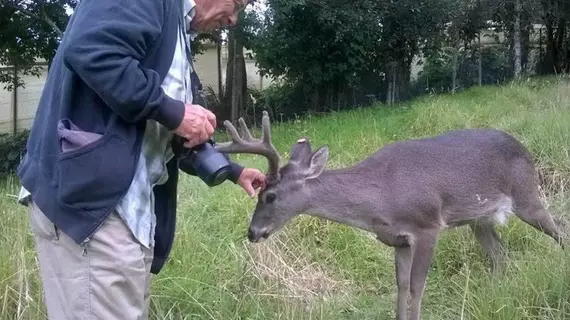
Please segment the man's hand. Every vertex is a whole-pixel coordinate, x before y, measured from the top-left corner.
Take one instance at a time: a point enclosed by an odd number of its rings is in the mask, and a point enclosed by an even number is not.
[[[255,198],[255,190],[259,188],[264,189],[266,181],[266,176],[257,169],[249,168],[244,168],[238,180],[238,184],[246,191],[251,198]]]
[[[208,110],[198,105],[186,104],[184,117],[180,125],[175,131],[176,134],[187,140],[183,145],[190,148],[205,142],[212,136],[216,127],[216,118],[214,114]]]

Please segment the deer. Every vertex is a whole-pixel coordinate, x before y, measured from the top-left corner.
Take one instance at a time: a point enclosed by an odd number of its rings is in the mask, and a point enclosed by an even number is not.
[[[420,320],[421,305],[429,269],[440,232],[450,229],[468,225],[490,261],[490,269],[495,270],[504,258],[504,246],[495,229],[496,225],[504,224],[513,214],[526,223],[554,239],[564,249],[563,236],[550,213],[540,201],[534,161],[531,154],[515,137],[499,129],[478,128],[453,130],[436,136],[398,141],[384,146],[373,154],[349,167],[328,169],[329,145],[324,145],[313,150],[308,137],[302,137],[292,145],[287,163],[280,167],[281,156],[271,141],[270,120],[267,111],[263,111],[261,139],[254,139],[243,118],[239,119],[241,135],[229,120],[223,122],[231,141],[218,143],[214,148],[223,153],[248,153],[266,157],[268,162],[265,185],[260,191],[247,233],[250,243],[259,243],[286,226],[296,215],[305,214],[343,224],[372,233],[379,242],[394,248],[397,291],[396,320]]]

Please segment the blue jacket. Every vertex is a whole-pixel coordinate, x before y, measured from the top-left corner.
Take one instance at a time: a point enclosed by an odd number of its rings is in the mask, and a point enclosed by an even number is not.
[[[23,186],[31,192],[34,202],[58,228],[79,244],[89,239],[127,191],[133,176],[140,152],[146,119],[154,119],[173,131],[178,126],[184,116],[184,104],[165,95],[160,86],[168,71],[175,48],[179,18],[182,8],[182,0],[146,0],[128,1],[106,0],[82,0],[70,20],[50,68],[27,144],[26,153],[18,169],[18,175]],[[192,169],[175,158],[167,164],[169,179],[167,183],[155,188],[155,212],[157,217],[155,254],[151,271],[158,274],[168,256],[173,242],[176,217],[176,193],[179,168],[193,175]],[[102,135],[98,140],[71,151],[62,151],[58,137],[58,122],[68,119],[83,130]],[[242,168],[234,163],[234,183]],[[181,145],[173,145],[175,150],[179,150]]]

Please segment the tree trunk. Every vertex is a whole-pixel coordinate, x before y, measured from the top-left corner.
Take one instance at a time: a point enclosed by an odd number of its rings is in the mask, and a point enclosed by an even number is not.
[[[459,30],[460,29],[456,28],[453,34],[453,46],[452,67],[452,85],[451,90],[452,94],[455,94],[457,86],[457,76],[458,62],[459,50],[461,43],[460,39]]]
[[[481,43],[481,35],[479,32],[478,39],[478,85],[481,86],[482,86],[482,51],[483,49]]]
[[[387,105],[391,105],[392,103],[392,82],[390,78],[391,77],[387,77],[387,86],[386,99],[386,103]],[[388,76],[390,73],[390,71],[388,71],[387,74]]]
[[[401,63],[396,62],[392,62],[387,65],[386,79],[387,87],[386,103],[389,105],[392,105],[399,101],[400,97],[400,93],[402,89],[402,81],[405,81],[406,77],[402,77],[402,71]]]
[[[394,104],[396,102],[397,78],[397,64],[396,62],[392,62],[387,65],[386,79],[387,85],[387,89],[386,102],[389,106],[390,105]]]
[[[226,119],[231,119],[232,101],[233,76],[234,74],[234,55],[235,57],[234,43],[235,33],[234,28],[229,28],[226,42],[227,50],[226,74],[225,79],[225,85],[223,93],[223,97],[222,101],[223,109],[220,113],[220,116],[216,117],[222,121]]]
[[[452,87],[451,90],[453,95],[456,91],[457,83],[457,76],[458,60],[459,50],[457,44],[455,47],[454,45],[454,50],[452,60]]]
[[[413,56],[404,59],[398,63],[397,74],[397,88],[395,101],[399,101],[405,100],[408,98],[412,64],[413,62]]]
[[[224,95],[223,90],[222,69],[222,41],[221,32],[218,32],[217,37],[216,47],[217,49],[217,66],[218,74],[218,96],[220,101],[222,101]]]
[[[520,77],[522,70],[521,45],[521,0],[514,0],[514,13],[515,15],[513,32],[514,30],[514,77],[516,78]]]
[[[545,74],[550,74],[555,72],[556,52],[556,48],[554,36],[554,23],[551,19],[546,19],[545,23],[546,31],[546,47],[544,60],[542,64],[543,66],[541,71]]]
[[[226,110],[229,110],[229,117],[232,122],[234,122],[244,113],[247,91],[247,76],[245,67],[244,48],[244,34],[242,29],[238,26],[235,26],[230,29],[228,35],[228,61],[226,73],[226,91],[225,100]]]
[[[239,116],[239,112],[240,94],[241,90],[240,85],[240,69],[238,65],[237,52],[237,36],[235,31],[234,36],[232,40],[233,54],[230,58],[232,63],[233,74],[231,80],[232,85],[231,86],[231,122],[235,124],[235,122]]]

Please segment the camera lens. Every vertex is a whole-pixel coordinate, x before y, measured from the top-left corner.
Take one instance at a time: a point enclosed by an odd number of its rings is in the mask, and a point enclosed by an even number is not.
[[[231,167],[229,161],[220,153],[216,151],[210,143],[206,143],[193,150],[191,160],[198,176],[211,187],[222,183],[229,178]]]
[[[229,170],[226,168],[222,168],[221,170],[214,174],[213,173],[212,179],[210,183],[211,186],[215,186],[220,184],[222,183],[229,178]]]

